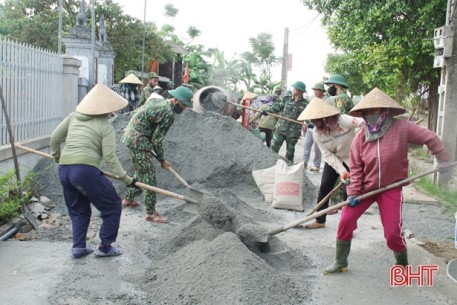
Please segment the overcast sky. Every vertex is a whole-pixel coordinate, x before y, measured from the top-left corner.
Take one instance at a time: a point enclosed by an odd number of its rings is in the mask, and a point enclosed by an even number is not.
[[[293,55],[292,70],[288,74],[288,86],[297,80],[304,81],[308,89],[324,77],[324,65],[327,54],[332,52],[325,30],[321,26],[320,17],[317,12],[306,9],[300,0],[285,0],[281,1],[265,0],[220,0],[216,1],[204,0],[146,0],[146,21],[156,23],[159,27],[166,23],[172,24],[183,41],[187,39],[186,31],[189,26],[194,26],[201,31],[201,35],[194,42],[202,44],[207,48],[217,48],[224,52],[227,60],[246,51],[251,51],[248,39],[264,32],[272,34],[275,47],[275,55],[282,57],[285,27],[289,27],[289,53]],[[141,20],[144,18],[144,0],[113,0],[124,8],[124,12]],[[173,18],[164,17],[164,6],[168,3],[179,9],[177,16]],[[279,81],[281,77],[281,66],[276,66],[275,71],[275,81]],[[307,93],[312,93],[310,89]]]

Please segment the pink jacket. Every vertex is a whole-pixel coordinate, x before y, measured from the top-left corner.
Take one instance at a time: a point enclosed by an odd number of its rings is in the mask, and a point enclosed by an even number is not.
[[[347,189],[347,195],[360,195],[368,192],[391,184],[407,178],[408,176],[408,144],[423,145],[425,144],[435,157],[440,161],[449,161],[449,156],[447,150],[442,142],[435,133],[427,129],[420,127],[409,121],[394,119],[385,134],[380,139],[369,142],[365,142],[365,130],[361,129],[355,137],[352,143],[350,151],[350,160],[351,182]]]

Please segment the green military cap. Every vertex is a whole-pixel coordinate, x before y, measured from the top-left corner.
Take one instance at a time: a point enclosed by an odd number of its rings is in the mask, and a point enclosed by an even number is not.
[[[321,82],[319,82],[315,84],[312,88],[314,90],[318,90],[325,91],[324,84]]]
[[[192,101],[193,94],[192,91],[187,88],[183,86],[181,86],[173,90],[170,90],[169,93],[175,98],[181,102],[186,106],[191,108],[193,104]]]
[[[343,76],[339,75],[332,75],[326,82],[325,80],[325,84],[337,84],[342,86],[346,88],[348,88],[348,85],[346,80]]]
[[[147,74],[148,79],[155,78],[159,78],[159,77],[155,72],[151,72]]]
[[[305,93],[307,92],[306,89],[306,85],[301,81],[296,81],[292,86],[292,87]]]

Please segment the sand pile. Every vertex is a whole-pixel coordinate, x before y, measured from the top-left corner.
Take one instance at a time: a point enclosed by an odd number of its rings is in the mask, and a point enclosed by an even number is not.
[[[164,146],[165,156],[175,170],[195,188],[206,190],[214,196],[204,196],[198,207],[199,213],[195,216],[182,211],[186,203],[162,196],[158,196],[158,209],[173,220],[174,225],[160,225],[161,236],[136,235],[135,240],[141,239],[147,245],[150,238],[155,240],[144,254],[150,257],[151,265],[144,273],[128,280],[145,293],[141,299],[154,300],[151,304],[305,304],[309,294],[309,283],[302,278],[311,265],[303,255],[297,255],[275,237],[271,237],[269,243],[261,247],[252,243],[252,239],[245,242],[246,235],[240,234],[240,227],[267,232],[259,223],[282,223],[280,219],[262,199],[262,195],[256,186],[251,174],[253,170],[270,167],[276,163],[278,157],[256,137],[231,118],[212,113],[201,114],[188,110],[179,115],[165,138]],[[43,159],[35,168],[39,173],[40,193],[49,197],[65,212],[64,202],[55,164]],[[172,174],[160,168],[157,160],[150,160],[156,164],[158,179],[158,187],[186,195],[186,190]],[[127,147],[118,142],[118,157],[128,173],[134,173]],[[128,114],[121,114],[113,122],[119,140],[128,121]],[[317,192],[305,176],[304,191],[309,202],[315,198],[308,196]],[[126,188],[121,182],[114,182],[121,196]],[[111,297],[120,301],[126,298],[125,291]],[[165,209],[172,201],[175,208]],[[64,289],[68,285],[63,281],[59,286]],[[144,214],[142,206],[136,213]],[[126,253],[135,249],[123,249]],[[151,224],[141,223],[138,227]]]

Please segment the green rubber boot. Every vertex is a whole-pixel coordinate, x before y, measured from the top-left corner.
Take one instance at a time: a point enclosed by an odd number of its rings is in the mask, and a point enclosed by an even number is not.
[[[336,258],[334,263],[323,270],[324,274],[333,274],[335,273],[347,271],[348,262],[347,260],[350,250],[351,245],[351,241],[347,241],[337,240],[336,243]]]
[[[393,251],[396,261],[396,265],[400,265],[404,267],[405,267],[408,265],[407,250],[406,248],[405,250],[401,252],[397,252]]]

